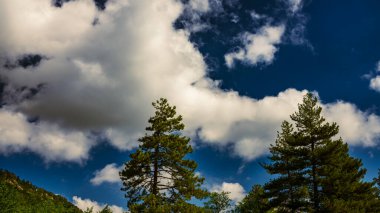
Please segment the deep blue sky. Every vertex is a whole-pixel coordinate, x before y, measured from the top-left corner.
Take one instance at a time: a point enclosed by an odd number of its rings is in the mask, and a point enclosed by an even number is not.
[[[360,110],[380,115],[380,92],[370,89],[367,74],[375,75],[377,63],[380,59],[380,0],[342,0],[328,1],[304,0],[302,9],[294,16],[287,11],[286,0],[231,0],[221,2],[222,11],[215,11],[211,13],[201,14],[198,21],[208,24],[209,28],[203,31],[191,33],[190,38],[202,54],[209,68],[208,75],[212,80],[222,80],[221,88],[225,90],[233,90],[242,95],[257,99],[261,99],[267,96],[275,96],[280,92],[290,88],[301,90],[317,91],[324,104],[341,100],[355,104]],[[120,151],[102,140],[100,144],[91,149],[89,159],[81,164],[70,162],[44,162],[42,157],[30,151],[0,154],[0,166],[37,185],[55,193],[63,195],[70,200],[75,196],[86,198],[102,203],[107,203],[125,207],[126,202],[120,189],[121,185],[114,183],[105,183],[98,186],[91,185],[90,180],[95,172],[111,162],[120,165],[128,159],[129,151]],[[202,144],[196,148],[190,157],[198,162],[198,170],[206,179],[207,185],[218,184],[223,182],[240,183],[248,192],[253,184],[264,183],[270,178],[257,163],[265,161],[267,157],[261,157],[250,162],[230,154],[228,147],[223,148]],[[225,64],[224,55],[242,45],[238,38],[239,33],[245,32],[256,33],[266,22],[274,25],[285,23],[287,27],[271,63],[248,64],[236,61],[234,68],[230,69]],[[366,180],[370,180],[376,175],[379,167],[380,153],[378,146],[367,147],[351,146],[350,154],[363,160],[364,167],[368,169]],[[178,29],[186,28],[192,21],[189,14],[184,13],[173,26]],[[291,30],[300,24],[304,27],[298,38],[291,38]],[[265,19],[253,22],[250,11],[265,15]],[[238,17],[238,23],[230,21],[233,16]]]

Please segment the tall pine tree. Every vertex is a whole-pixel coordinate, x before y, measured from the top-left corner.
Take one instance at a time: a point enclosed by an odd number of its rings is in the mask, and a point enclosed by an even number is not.
[[[318,104],[318,99],[310,93],[303,98],[303,103],[298,105],[298,111],[290,116],[296,127],[297,128],[293,131],[290,124],[286,122],[283,123],[282,132],[279,136],[275,145],[271,147],[271,155],[272,164],[264,165],[269,173],[280,176],[266,184],[266,192],[275,208],[281,211],[288,212],[296,212],[295,207],[308,212],[374,212],[378,211],[379,204],[373,183],[367,183],[362,180],[367,170],[362,168],[362,162],[348,155],[348,144],[343,143],[342,139],[334,139],[338,133],[338,127],[336,123],[331,124],[325,121],[325,118],[321,115],[322,109]],[[294,196],[295,191],[300,196]],[[303,194],[304,189],[308,192]]]
[[[270,198],[268,208],[275,209],[280,212],[292,212],[309,211],[308,202],[308,193],[306,185],[305,171],[303,168],[303,159],[298,157],[298,152],[293,130],[293,126],[285,120],[282,124],[282,131],[278,134],[275,145],[271,145],[270,150],[271,156],[268,158],[274,163],[270,164],[263,164],[262,166],[266,169],[268,173],[277,175],[277,177],[272,180],[263,186],[266,191],[265,196]]]
[[[170,106],[166,99],[162,98],[152,104],[156,111],[154,116],[149,119],[149,126],[145,129],[150,133],[139,139],[140,144],[136,152],[130,155],[130,161],[126,162],[124,170],[119,173],[124,187],[121,189],[127,192],[125,196],[128,200],[128,206],[131,212],[178,212],[199,211],[197,207],[186,202],[193,197],[200,199],[206,197],[207,191],[200,189],[204,179],[195,174],[195,170],[197,166],[196,162],[188,159],[183,159],[187,154],[192,152],[192,148],[189,143],[190,139],[181,135],[181,131],[185,128],[182,122],[182,116],[176,116],[176,106]]]
[[[299,156],[303,161],[304,164],[302,170],[306,171],[306,176],[305,176],[309,190],[310,196],[310,204],[315,212],[321,212],[321,178],[323,178],[322,171],[324,166],[328,164],[328,160],[336,156],[333,156],[335,149],[338,149],[338,141],[334,141],[332,138],[338,133],[338,127],[336,123],[331,124],[325,121],[325,118],[321,116],[322,108],[317,105],[318,99],[309,92],[303,99],[303,103],[298,105],[298,112],[296,112],[290,116],[295,123],[297,130],[295,134],[296,139],[298,142],[296,143]]]

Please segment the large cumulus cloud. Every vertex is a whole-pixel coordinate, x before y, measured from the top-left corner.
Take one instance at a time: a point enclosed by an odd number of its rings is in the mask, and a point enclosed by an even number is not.
[[[9,60],[26,53],[41,54],[47,57],[36,67],[17,67],[11,70],[1,70],[1,76],[7,84],[3,97],[8,103],[0,116],[1,120],[7,115],[23,124],[26,128],[39,130],[14,132],[19,123],[4,124],[1,128],[10,134],[25,134],[25,138],[30,138],[36,131],[42,136],[53,128],[57,135],[68,137],[73,135],[70,139],[54,140],[46,139],[43,146],[34,146],[32,140],[0,140],[0,152],[8,153],[12,150],[28,149],[42,155],[50,155],[46,159],[55,161],[54,152],[45,152],[42,147],[48,147],[52,144],[61,144],[65,147],[70,145],[71,140],[78,140],[83,147],[77,155],[61,157],[63,152],[57,152],[56,159],[74,161],[87,158],[89,149],[95,144],[87,141],[91,132],[100,132],[109,138],[109,143],[122,150],[133,149],[136,145],[136,138],[142,135],[147,121],[153,110],[150,103],[160,97],[165,97],[178,108],[178,113],[183,115],[187,134],[199,137],[203,143],[224,147],[230,147],[235,155],[251,160],[266,153],[268,145],[273,141],[280,123],[296,110],[298,104],[307,91],[288,89],[275,96],[269,96],[259,100],[248,97],[240,96],[236,91],[225,91],[220,89],[217,82],[207,77],[207,67],[200,52],[189,40],[189,31],[173,29],[173,23],[180,15],[184,7],[180,2],[172,0],[148,0],[108,1],[106,9],[100,13],[90,0],[68,2],[60,8],[51,7],[51,0],[40,0],[30,1],[16,0],[12,1],[1,1],[0,13],[1,19],[0,54],[2,61]],[[375,115],[362,112],[350,103],[345,103],[361,124],[373,127],[369,129],[342,125],[342,136],[354,144],[375,145],[380,132],[379,118]],[[43,84],[42,90],[31,98],[23,98],[19,88],[35,88]],[[350,128],[355,128],[366,136],[366,140],[349,136]],[[342,106],[342,102],[328,104],[329,113]],[[39,123],[28,123],[28,117],[39,117]],[[342,115],[337,121],[344,124],[348,121]],[[336,114],[326,113],[333,118]]]

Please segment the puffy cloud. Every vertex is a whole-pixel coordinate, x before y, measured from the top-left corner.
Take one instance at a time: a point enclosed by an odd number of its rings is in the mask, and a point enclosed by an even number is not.
[[[26,150],[32,151],[41,155],[45,161],[72,161],[81,163],[84,160],[88,158],[88,151],[94,144],[90,138],[90,136],[80,131],[70,130],[66,130],[54,124],[41,121],[41,122],[30,123],[22,113],[13,112],[5,109],[0,109],[0,132],[1,136],[0,143],[0,153],[7,154],[19,152]]]
[[[237,94],[231,93],[227,95],[219,100],[209,99],[208,104],[201,112],[193,112],[192,114],[206,113],[196,117],[202,118],[201,129],[197,132],[202,140],[211,144],[220,145],[234,144],[233,149],[235,154],[244,158],[250,160],[265,154],[270,143],[274,141],[277,130],[282,120],[287,119],[290,114],[295,111],[298,103],[302,101],[302,98],[306,91],[298,91],[293,89],[289,89],[280,93],[276,96],[268,96],[260,100],[251,99],[238,96]],[[212,109],[218,109],[217,111]]]
[[[380,92],[380,76],[377,76],[373,78],[370,80],[370,88],[376,91]]]
[[[210,191],[213,192],[219,192],[219,193],[223,191],[225,192],[229,192],[228,197],[236,203],[240,201],[245,197],[246,193],[243,187],[238,183],[230,183],[224,182],[220,185],[215,185],[211,187]]]
[[[0,48],[2,51],[7,50],[7,56],[28,53],[38,53],[42,52],[49,55],[55,54],[81,42],[85,33],[89,31],[92,27],[92,22],[95,16],[96,8],[92,0],[75,1],[65,4],[60,8],[53,7],[51,1],[47,0],[42,0],[26,1],[17,0],[12,2],[6,1],[1,1],[0,13],[2,18],[8,18],[0,20],[0,25],[3,29],[0,33]]]
[[[80,131],[70,130],[66,130],[54,124],[41,121],[41,122],[30,123],[23,114],[6,110],[7,109],[0,109],[0,133],[2,136],[0,140],[0,152],[4,154],[17,153],[25,150],[32,151],[41,155],[47,161],[73,161],[81,163],[84,160],[88,158],[88,151],[94,144],[93,140],[91,140],[90,134],[87,134]]]
[[[335,122],[339,125],[340,129],[340,134],[345,141],[346,142],[351,145],[375,146],[377,142],[380,137],[380,117],[376,115],[371,113],[367,113],[359,110],[355,105],[341,101],[337,101],[339,102],[324,105],[324,114],[328,121]]]
[[[105,166],[103,169],[95,171],[94,175],[95,175],[90,181],[91,183],[95,185],[99,185],[106,182],[111,183],[118,183],[120,182],[119,171],[121,171],[123,167],[124,166],[118,167],[117,167],[115,163],[113,163]]]
[[[83,199],[79,197],[75,196],[73,198],[74,205],[75,205],[80,209],[84,211],[88,209],[92,208],[93,212],[99,212],[107,205],[105,204],[99,204],[98,202],[90,200],[91,199]],[[122,213],[124,212],[123,208],[120,207],[115,205],[109,205],[109,207],[112,211],[114,213]]]
[[[297,109],[297,105],[307,91],[288,89],[275,96],[268,96],[259,100],[242,96],[234,91],[225,91],[219,88],[218,82],[207,78],[207,68],[202,55],[189,40],[189,31],[173,29],[173,24],[185,7],[178,0],[148,0],[108,1],[106,9],[100,13],[90,0],[67,2],[61,9],[52,7],[50,0],[31,1],[16,0],[0,2],[0,23],[3,30],[0,33],[0,55],[14,58],[26,52],[42,54],[48,58],[35,67],[18,67],[9,72],[1,72],[1,77],[6,80],[8,86],[3,96],[11,110],[4,112],[11,119],[5,119],[2,131],[7,131],[7,140],[1,140],[2,153],[11,153],[25,149],[38,153],[51,162],[64,160],[79,161],[86,159],[93,144],[87,137],[90,131],[103,132],[112,145],[122,150],[133,149],[137,144],[136,139],[143,135],[148,118],[154,112],[150,103],[160,97],[167,97],[170,103],[177,106],[178,113],[183,115],[186,126],[186,134],[190,136],[199,136],[203,142],[216,146],[231,147],[234,154],[247,160],[251,160],[266,153],[269,144],[274,142],[275,136],[281,122]],[[249,64],[271,63],[286,26],[264,26],[257,34],[244,34],[245,47],[237,52],[226,55],[227,64],[232,65],[234,60],[242,60]],[[352,110],[363,118],[359,121],[370,127],[376,124],[379,117],[356,110]],[[20,88],[36,88],[44,84],[40,92],[26,99]],[[377,137],[377,128],[370,130],[362,129],[369,140]],[[40,123],[28,123],[26,117],[39,117]],[[360,138],[353,138],[351,144],[363,144]],[[374,144],[375,140],[368,142],[364,144]],[[97,24],[91,25],[96,18]]]
[[[229,53],[225,55],[226,65],[231,68],[234,64],[234,60],[239,60],[244,62],[248,64],[255,65],[258,63],[271,63],[277,50],[276,44],[278,44],[281,42],[281,38],[285,30],[285,25],[280,25],[278,26],[265,26],[260,29],[257,34],[245,33],[243,37],[244,48],[240,48],[235,52]]]

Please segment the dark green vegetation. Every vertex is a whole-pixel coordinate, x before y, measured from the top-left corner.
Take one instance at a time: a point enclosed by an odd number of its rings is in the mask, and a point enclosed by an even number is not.
[[[41,212],[58,213],[81,213],[82,211],[75,206],[64,198],[62,196],[56,195],[43,189],[37,187],[26,181],[20,179],[15,175],[9,172],[4,170],[0,170],[0,212],[3,213],[9,212],[10,213],[14,213],[18,212],[23,213],[37,213]]]
[[[139,139],[140,144],[136,152],[130,155],[131,160],[126,163],[124,170],[119,173],[124,186],[122,190],[126,191],[125,197],[128,199],[128,206],[131,212],[197,212],[202,210],[200,208],[187,202],[193,197],[201,199],[207,196],[207,191],[200,188],[204,179],[195,174],[195,170],[197,166],[196,162],[185,158],[186,154],[191,153],[192,149],[190,143],[190,138],[181,135],[181,131],[185,128],[182,122],[182,116],[176,114],[176,107],[169,105],[166,99],[162,98],[152,104],[156,110],[154,116],[149,119],[149,126],[145,129],[150,133]]]
[[[267,198],[265,197],[265,193],[263,187],[260,185],[254,185],[251,190],[245,197],[242,201],[237,204],[236,208],[236,212],[248,213],[258,213],[267,212],[268,202],[269,202]]]
[[[108,205],[106,205],[103,209],[98,212],[95,212],[93,211],[93,207],[89,208],[88,208],[82,213],[112,213],[112,211]]]
[[[317,104],[318,101],[316,97],[309,93],[304,98],[302,104],[299,104],[298,111],[291,115],[290,117],[295,126],[285,120],[282,125],[282,129],[277,138],[275,144],[270,147],[271,156],[269,158],[271,162],[262,166],[271,174],[276,175],[276,178],[270,180],[264,187],[264,197],[269,199],[268,208],[280,212],[380,212],[379,193],[373,182],[369,183],[362,181],[366,171],[362,166],[362,161],[349,156],[349,149],[347,144],[343,142],[341,138],[336,137],[339,131],[336,123],[328,123],[321,115],[322,108]]]
[[[204,203],[204,207],[207,212],[220,212],[227,209],[231,208],[232,204],[232,203],[229,197],[228,196],[229,192],[225,192],[223,191],[219,193],[215,192],[210,193],[208,201]]]

